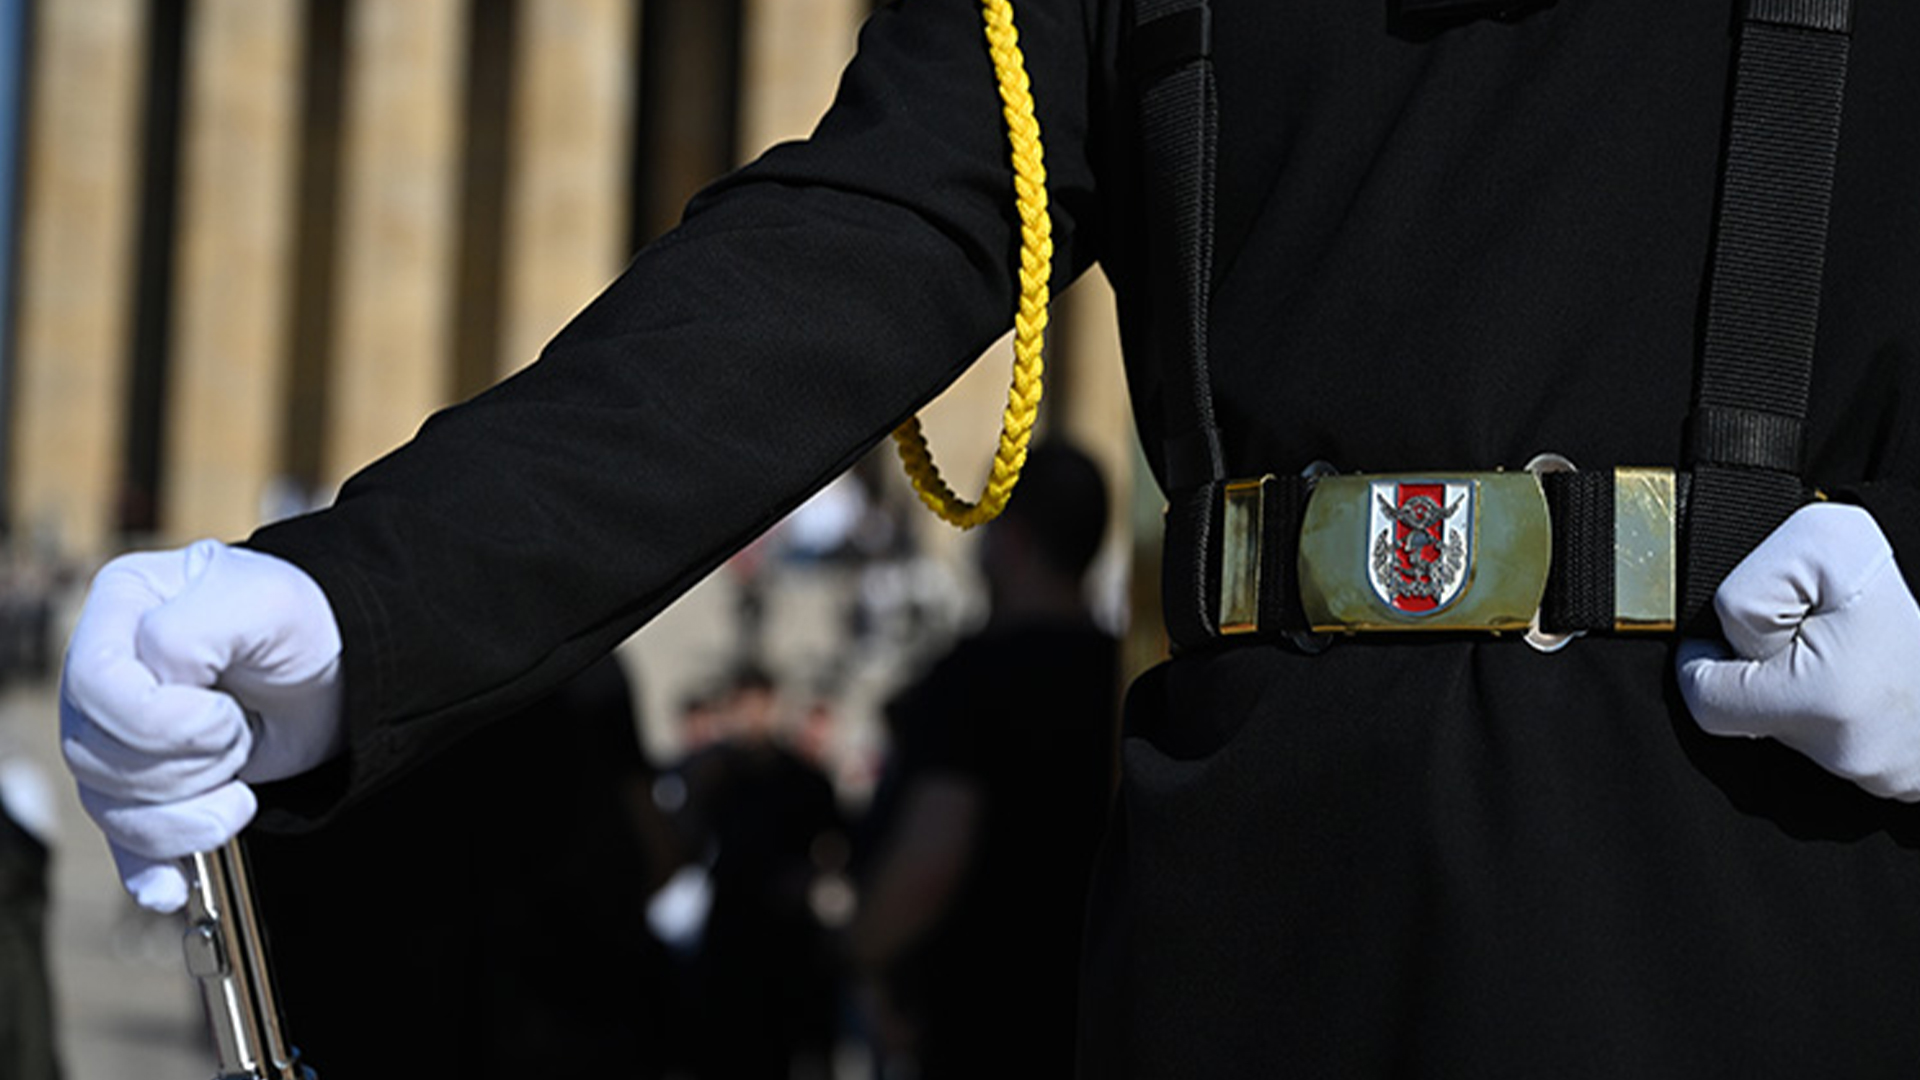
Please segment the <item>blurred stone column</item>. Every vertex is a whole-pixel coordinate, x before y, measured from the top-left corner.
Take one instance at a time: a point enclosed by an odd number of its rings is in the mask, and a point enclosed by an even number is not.
[[[1105,617],[1127,625],[1123,670],[1130,677],[1166,656],[1166,643],[1160,615],[1159,587],[1162,497],[1144,466],[1137,442],[1121,350],[1114,292],[1097,266],[1091,269],[1060,298],[1054,314],[1058,324],[1054,384],[1048,393],[1058,393],[1054,432],[1070,439],[1094,457],[1107,479],[1111,511],[1107,543],[1093,571],[1096,607]]]
[[[352,4],[348,24],[344,156],[337,285],[338,309],[323,460],[324,481],[333,484],[410,437],[428,413],[446,402],[451,384],[453,298],[466,5],[458,0],[378,0]]]
[[[869,5],[863,0],[746,0],[743,21],[743,95],[738,146],[744,158],[750,159],[777,142],[806,136],[830,105],[842,70],[853,55],[857,29]]]
[[[26,52],[24,38],[26,29],[24,0],[0,0],[0,436],[6,432],[7,400],[12,381],[6,374],[12,369],[13,337],[11,330],[14,262],[18,251],[14,240],[17,223],[17,192],[20,156],[21,111],[26,84],[23,62]],[[0,471],[0,506],[7,505],[5,475]],[[0,469],[5,465],[9,450],[0,444]]]
[[[291,279],[293,172],[297,140],[300,5],[249,0],[195,0],[189,29],[176,273],[176,321],[171,348],[161,523],[166,535],[175,540],[204,535],[230,539],[244,536],[258,520],[263,492],[277,468]]]
[[[547,340],[613,278],[625,261],[632,134],[637,5],[628,0],[521,0],[516,26],[515,85],[507,192],[507,214],[498,371],[502,376],[533,360]]]
[[[140,85],[146,5],[142,0],[90,0],[86,3],[39,3],[35,12],[28,134],[23,164],[11,461],[12,525],[49,536],[69,552],[86,555],[104,551],[113,529],[125,405],[123,379],[129,331]]]

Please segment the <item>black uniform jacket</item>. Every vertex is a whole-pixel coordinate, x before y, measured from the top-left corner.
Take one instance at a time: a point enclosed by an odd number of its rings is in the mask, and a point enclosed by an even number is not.
[[[1870,798],[1775,744],[1702,736],[1677,700],[1669,641],[1587,638],[1550,657],[1509,640],[1347,641],[1316,657],[1263,645],[1183,655],[1132,690],[1121,806],[1096,885],[1085,1069],[1098,1076],[1920,1076],[1920,822],[1911,808]],[[310,821],[490,716],[528,701],[618,641],[936,393],[1010,322],[1016,235],[995,84],[970,0],[903,0],[873,17],[833,110],[810,142],[781,148],[709,190],[520,376],[429,421],[414,442],[355,477],[331,511],[261,531],[251,543],[303,565],[324,587],[343,626],[351,749],[345,760],[271,795],[270,826]],[[1726,103],[1734,5],[1728,0],[1560,0],[1510,18],[1426,24],[1387,0],[1215,0],[1220,159],[1211,339],[1215,400],[1231,474],[1288,472],[1321,458],[1346,471],[1511,468],[1553,450],[1588,468],[1676,463],[1691,384]],[[1920,4],[1860,0],[1832,220],[1808,451],[1813,482],[1859,486],[1911,566],[1920,565],[1915,488],[1920,455]],[[1147,352],[1135,103],[1121,61],[1128,6],[1118,0],[1017,0],[1016,12],[1044,131],[1062,283],[1097,259],[1118,288],[1138,425],[1157,465],[1161,378]]]

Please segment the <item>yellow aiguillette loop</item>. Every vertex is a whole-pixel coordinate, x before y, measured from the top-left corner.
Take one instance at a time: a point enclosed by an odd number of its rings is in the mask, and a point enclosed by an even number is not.
[[[1015,357],[1012,380],[992,470],[977,504],[956,495],[940,476],[917,417],[911,418],[892,433],[913,487],[926,505],[944,520],[964,530],[991,521],[1001,512],[1018,480],[1042,394],[1043,344],[1048,315],[1052,244],[1042,145],[1026,70],[1009,0],[982,0],[984,30],[996,72],[1010,146],[1018,214],[1021,222],[1020,301],[1015,320]]]

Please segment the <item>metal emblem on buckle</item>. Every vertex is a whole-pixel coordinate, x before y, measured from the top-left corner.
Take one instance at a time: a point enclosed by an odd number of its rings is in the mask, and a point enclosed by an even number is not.
[[[1300,543],[1299,566],[1301,597],[1308,621],[1316,632],[1449,630],[1526,631],[1540,604],[1551,556],[1551,532],[1546,501],[1537,477],[1525,472],[1435,472],[1321,477],[1305,511]]]
[[[1378,598],[1399,612],[1419,617],[1431,616],[1447,609],[1464,593],[1471,579],[1474,503],[1477,481],[1454,482],[1397,480],[1375,480],[1370,483],[1371,502],[1369,531],[1373,537],[1367,576]]]

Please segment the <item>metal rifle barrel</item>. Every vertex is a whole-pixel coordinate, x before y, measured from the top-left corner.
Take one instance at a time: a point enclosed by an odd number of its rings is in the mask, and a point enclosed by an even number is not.
[[[189,971],[199,982],[211,1032],[218,1070],[215,1080],[314,1080],[314,1071],[299,1060],[298,1050],[288,1045],[269,967],[261,924],[242,843],[237,836],[217,850],[193,855],[184,950]]]

